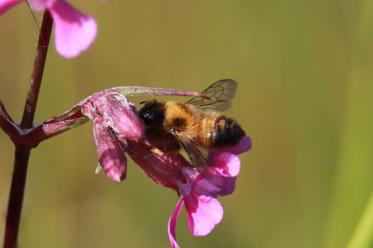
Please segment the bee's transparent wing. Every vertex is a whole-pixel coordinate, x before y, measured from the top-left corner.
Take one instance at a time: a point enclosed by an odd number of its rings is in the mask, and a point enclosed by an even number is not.
[[[194,141],[190,139],[186,136],[180,133],[181,134],[175,134],[175,136],[186,152],[188,154],[190,161],[194,167],[198,168],[202,168],[206,166],[207,165],[208,153],[197,145]]]
[[[237,82],[231,79],[224,79],[216,82],[209,86],[208,88],[201,92],[202,96],[193,97],[188,101],[186,103],[194,106],[201,110],[207,111],[210,110],[215,111],[222,112],[228,109],[231,105],[231,101],[234,97],[237,89]]]

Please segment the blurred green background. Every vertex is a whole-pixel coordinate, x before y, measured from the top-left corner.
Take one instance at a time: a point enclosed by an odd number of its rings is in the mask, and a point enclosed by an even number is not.
[[[178,226],[178,240],[182,247],[293,248],[373,247],[373,200],[368,208],[373,190],[373,114],[373,2],[369,0],[312,1],[240,0],[221,1],[169,0],[108,1],[72,1],[82,11],[95,17],[99,25],[97,40],[89,50],[76,59],[66,60],[57,55],[52,44],[49,54],[35,121],[42,121],[66,110],[83,98],[99,90],[119,85],[139,85],[201,90],[218,79],[233,78],[239,82],[238,94],[229,113],[238,120],[253,140],[253,149],[242,156],[242,168],[235,194],[221,199],[225,210],[225,218],[207,238],[193,238],[187,229],[184,214]],[[30,164],[21,224],[20,247],[169,247],[166,228],[168,218],[177,200],[175,192],[158,186],[145,176],[137,166],[130,161],[127,180],[119,184],[112,183],[102,175],[94,175],[97,159],[90,123],[41,144],[32,154]],[[20,119],[32,65],[38,30],[27,7],[24,3],[0,18],[0,97],[15,120]],[[4,134],[0,131],[0,217],[4,221],[13,160],[13,145]],[[1,240],[5,228],[2,222],[0,229]],[[41,13],[36,13],[40,23]]]

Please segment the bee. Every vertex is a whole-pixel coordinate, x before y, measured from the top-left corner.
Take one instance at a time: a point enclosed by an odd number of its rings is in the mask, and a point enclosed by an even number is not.
[[[170,101],[166,102],[160,102],[156,100],[141,102],[142,106],[139,113],[145,125],[145,134],[151,144],[164,152],[177,152],[182,148],[185,150],[189,157],[193,166],[197,168],[202,168],[206,166],[208,155],[207,150],[212,150],[232,147],[238,144],[241,139],[245,136],[245,133],[237,122],[233,119],[221,113],[226,110],[231,106],[231,102],[237,90],[237,83],[231,79],[224,79],[216,82],[211,85],[198,96],[192,98],[188,101],[184,103]]]

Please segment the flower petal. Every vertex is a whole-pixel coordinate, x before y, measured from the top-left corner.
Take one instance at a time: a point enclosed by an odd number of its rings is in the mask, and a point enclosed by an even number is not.
[[[221,178],[223,177],[219,176],[217,177],[219,180],[217,184],[215,181],[211,181],[210,178],[202,177],[201,175],[201,178],[200,178],[194,182],[193,187],[193,192],[198,195],[205,195],[212,196],[216,196],[217,193],[221,191],[222,180]]]
[[[42,11],[51,6],[57,1],[60,1],[58,0],[28,0],[32,8],[39,11]]]
[[[0,15],[7,11],[9,9],[13,7],[19,3],[23,1],[21,0],[0,0]]]
[[[114,137],[112,133],[107,126],[104,119],[100,118],[96,118],[93,122],[93,127],[95,142],[97,147],[97,151],[99,158],[100,164],[107,177],[116,182],[123,181],[126,175],[127,163],[126,158],[124,154],[123,144],[120,144],[118,140]]]
[[[222,196],[232,194],[235,188],[236,182],[236,177],[228,177],[216,176],[212,176],[212,177],[208,179],[211,184],[213,184],[220,189],[220,190],[215,193],[219,195]]]
[[[223,209],[220,203],[216,198],[202,195],[198,196],[192,195],[184,197],[185,207],[186,205],[188,225],[190,230],[194,236],[204,236],[210,233],[218,223],[222,220],[223,216]]]
[[[246,136],[241,139],[241,140],[237,145],[231,148],[223,150],[225,151],[223,152],[229,152],[235,154],[239,154],[247,151],[251,149],[252,145],[252,143],[251,139],[247,136]]]
[[[162,185],[173,189],[177,191],[179,190],[179,185],[185,183],[187,181],[181,170],[181,169],[185,167],[190,166],[188,162],[180,154],[176,153],[165,153],[160,150],[145,144],[139,142],[135,142],[131,140],[127,140],[128,144],[128,153],[133,161],[141,167],[146,174],[148,176],[155,182]]]
[[[104,93],[91,96],[83,105],[82,112],[86,116],[92,120],[98,115],[103,117],[114,131],[119,139],[133,140],[137,142],[143,139],[144,127],[143,123],[136,111],[128,102],[125,96],[117,92],[108,92]]]
[[[83,14],[77,10],[64,0],[57,0],[54,5],[49,8],[54,20],[56,25],[55,32],[55,43],[57,51],[63,56],[67,58],[72,58],[78,55],[83,51],[89,48],[95,38],[97,29],[97,25],[95,20],[91,17]]]
[[[216,174],[227,177],[234,177],[238,175],[240,171],[240,160],[238,156],[234,154],[225,152],[221,153],[217,153],[212,156],[210,160],[212,164],[207,169],[211,171],[213,171],[212,174]]]
[[[127,138],[135,141],[139,141],[143,138],[144,128],[143,122],[135,111],[128,102],[125,96],[116,92],[115,94],[107,95],[105,98],[105,103],[103,106],[102,113],[104,117],[111,120],[113,128],[119,136],[123,136]]]
[[[184,204],[183,198],[180,198],[177,203],[175,208],[172,213],[171,217],[169,218],[168,225],[168,237],[172,248],[179,248],[179,246],[176,241],[176,225],[181,211]]]
[[[194,185],[193,189],[195,194],[200,195],[215,196],[219,195],[222,196],[232,194],[235,188],[236,177],[232,177],[214,176],[209,175],[197,181]]]

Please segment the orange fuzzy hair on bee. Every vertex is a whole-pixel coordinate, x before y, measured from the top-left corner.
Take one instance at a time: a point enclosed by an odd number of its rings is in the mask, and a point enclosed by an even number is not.
[[[178,151],[182,146],[191,158],[191,162],[198,167],[206,165],[206,153],[201,149],[217,149],[231,147],[238,144],[241,139],[245,136],[245,132],[241,128],[239,124],[233,119],[224,115],[219,112],[228,108],[236,90],[237,86],[236,82],[232,80],[221,80],[212,85],[201,94],[206,93],[206,97],[196,97],[185,103],[171,102],[162,103],[155,100],[145,102],[139,113],[145,123],[146,129],[146,134],[153,144],[153,145],[166,152]]]

